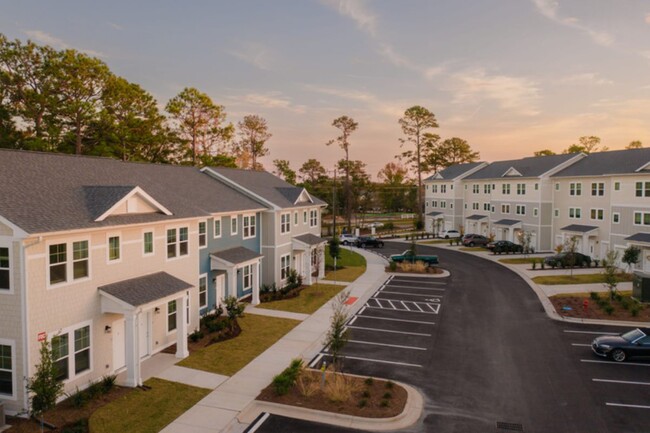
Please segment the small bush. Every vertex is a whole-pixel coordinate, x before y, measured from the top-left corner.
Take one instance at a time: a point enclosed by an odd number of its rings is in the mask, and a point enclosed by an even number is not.
[[[604,298],[599,298],[596,302],[601,308],[605,308],[608,304],[609,306],[609,300]]]
[[[228,325],[228,320],[217,320],[209,322],[206,325],[206,329],[211,333],[216,333],[221,331],[227,327]]]
[[[391,272],[395,272],[397,269],[397,263],[391,260],[389,264],[389,268]]]
[[[604,311],[609,315],[612,315],[615,309],[614,308],[611,304],[609,304],[604,307]]]
[[[371,377],[369,377],[364,380],[365,385],[370,386],[372,386],[374,382],[374,379]]]
[[[364,398],[359,401],[358,406],[360,408],[362,408],[366,406],[368,402],[367,399]]]
[[[111,391],[114,387],[116,382],[117,376],[115,375],[106,375],[102,377],[101,382],[103,393],[107,393]]]
[[[370,393],[368,390],[364,390],[366,391],[363,391],[362,396],[365,398],[369,398],[371,394]]]
[[[544,270],[545,268],[545,264],[544,260],[541,260],[541,269]]]
[[[392,397],[392,393],[388,392],[387,392],[385,393],[384,393],[382,397],[384,398],[382,399],[391,399]]]
[[[192,333],[191,333],[189,337],[192,342],[196,342],[203,338],[204,336],[204,335],[201,331],[197,330],[196,330]]]
[[[388,400],[382,400],[380,404],[381,407],[388,407],[390,404]]]
[[[640,307],[636,304],[635,304],[631,306],[629,311],[630,311],[631,316],[636,317],[638,316],[640,309]]]
[[[86,394],[82,391],[81,392],[77,386],[75,392],[71,394],[67,394],[68,397],[73,407],[77,409],[84,407],[87,402],[87,398]]]
[[[630,306],[630,302],[629,298],[626,298],[622,297],[621,301],[620,299],[620,304],[623,309],[625,310],[629,310]]]
[[[388,389],[392,389],[394,387],[394,383],[391,381],[387,381],[385,385],[386,388]]]
[[[536,268],[537,262],[538,261],[534,260],[532,262],[532,270],[535,270]]]
[[[333,402],[344,402],[349,401],[353,393],[359,391],[358,387],[353,380],[350,379],[343,375],[335,373],[328,377],[325,389],[325,393],[329,400]]]
[[[302,368],[303,364],[302,360],[298,359],[294,359],[289,366],[281,373],[275,376],[272,383],[275,391],[277,395],[286,395],[291,387],[295,384]]]
[[[101,382],[97,382],[87,386],[89,387],[85,390],[88,400],[91,400],[95,398],[101,394],[103,394],[102,384]]]
[[[301,395],[308,397],[312,396],[319,390],[320,386],[318,380],[314,376],[304,373],[304,368],[300,373],[296,381],[297,388]]]
[[[589,294],[591,300],[598,301],[600,299],[600,295],[597,292],[591,291]]]

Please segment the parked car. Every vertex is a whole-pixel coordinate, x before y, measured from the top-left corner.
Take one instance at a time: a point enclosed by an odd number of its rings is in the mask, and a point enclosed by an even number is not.
[[[341,244],[344,245],[355,245],[358,239],[358,237],[354,235],[345,233],[340,235],[339,239]]]
[[[617,362],[622,362],[629,358],[638,357],[646,357],[650,358],[650,328],[637,328],[618,335],[605,335],[597,337],[593,340],[591,347],[593,352],[597,355],[603,357],[607,357]]]
[[[498,241],[494,241],[487,244],[486,248],[495,254],[510,253],[523,253],[523,246],[506,240],[500,240]]]
[[[358,247],[363,248],[372,247],[383,248],[384,246],[384,242],[374,237],[370,236],[359,236],[355,244]]]
[[[441,238],[449,239],[450,238],[459,238],[461,235],[459,231],[455,229],[447,229],[449,230],[444,230],[440,235]]]
[[[462,244],[466,246],[472,247],[477,246],[484,246],[488,244],[490,240],[486,237],[482,235],[475,234],[471,234],[463,237]]]
[[[544,259],[544,263],[549,266],[554,267],[560,267],[564,268],[569,267],[573,264],[573,266],[584,267],[590,267],[592,261],[591,257],[577,252],[573,253],[567,252],[563,252],[552,256],[549,256]]]
[[[400,254],[391,255],[390,258],[393,262],[399,263],[404,262],[414,263],[420,261],[425,263],[429,265],[435,265],[439,263],[438,257],[435,255],[418,255],[409,250],[407,250]]]

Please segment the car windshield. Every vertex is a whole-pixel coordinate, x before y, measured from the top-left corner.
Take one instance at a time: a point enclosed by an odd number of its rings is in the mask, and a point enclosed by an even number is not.
[[[632,342],[640,338],[645,336],[645,335],[642,331],[638,329],[634,329],[634,330],[629,331],[621,335],[624,339],[630,342]]]

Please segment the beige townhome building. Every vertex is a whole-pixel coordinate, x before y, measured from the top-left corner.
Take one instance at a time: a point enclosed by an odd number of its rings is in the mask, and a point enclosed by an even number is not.
[[[24,378],[32,376],[39,359],[40,340],[51,340],[56,365],[67,392],[83,388],[105,375],[123,372],[125,386],[141,385],[140,363],[156,353],[175,344],[175,355],[180,358],[187,356],[187,335],[199,326],[200,314],[225,295],[243,296],[249,293],[255,301],[262,277],[260,269],[263,222],[259,220],[267,207],[229,184],[217,181],[194,167],[124,162],[111,159],[8,150],[0,150],[0,172],[3,176],[0,197],[0,399],[8,413],[20,413],[29,407]],[[320,232],[320,215],[312,213],[301,231],[292,231],[289,243],[309,251],[313,235]],[[311,197],[287,193],[297,203],[291,210],[319,211],[323,203]],[[219,294],[215,283],[223,273],[227,274]],[[270,184],[277,178],[265,174],[262,182]]]
[[[285,285],[291,269],[295,269],[302,278],[304,284],[311,285],[316,279],[324,276],[325,270],[324,245],[327,241],[321,237],[321,215],[326,203],[308,193],[306,189],[292,185],[269,173],[261,171],[254,172],[238,169],[205,167],[202,171],[215,179],[237,190],[266,208],[262,214],[261,235],[264,283],[269,284],[275,283],[279,287]]]
[[[554,245],[563,245],[568,238],[575,237],[577,250],[598,259],[603,259],[609,249],[619,251],[619,259],[628,246],[635,245],[642,249],[641,260],[637,267],[650,272],[650,149],[632,149],[626,150],[591,153],[581,160],[552,176],[553,186],[553,237]]]

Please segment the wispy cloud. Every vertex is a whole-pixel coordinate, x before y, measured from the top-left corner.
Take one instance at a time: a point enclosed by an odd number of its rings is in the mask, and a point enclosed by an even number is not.
[[[650,24],[650,13],[647,13],[645,17],[645,22],[648,24]]]
[[[401,117],[406,109],[413,102],[401,101],[387,101],[382,99],[375,94],[368,92],[362,92],[357,90],[343,89],[308,84],[303,85],[305,90],[325,95],[333,96],[339,99],[356,102],[363,104],[363,112],[370,112],[388,116],[394,119]]]
[[[595,85],[600,86],[613,84],[613,81],[603,78],[599,76],[595,73],[583,73],[577,74],[570,75],[560,79],[559,82],[563,84],[580,85]]]
[[[114,29],[120,31],[124,30],[123,26],[120,25],[116,23],[112,22],[107,22],[108,25]]]
[[[332,8],[337,10],[339,14],[347,17],[353,20],[361,30],[374,37],[377,35],[377,17],[368,7],[367,2],[363,0],[322,0],[322,3]]]
[[[97,51],[73,46],[61,39],[41,30],[25,30],[24,33],[31,39],[42,44],[48,45],[56,49],[62,50],[69,49],[74,49],[95,57],[107,57],[104,53]]]
[[[241,43],[238,48],[233,49],[226,51],[231,55],[261,70],[270,70],[273,65],[273,57],[269,49],[265,46],[259,43],[251,42]]]
[[[452,90],[455,94],[453,103],[480,105],[483,101],[488,100],[496,102],[500,108],[525,116],[534,116],[540,114],[537,105],[540,95],[540,91],[537,83],[527,78],[502,75],[490,75],[482,68],[460,71],[452,76]]]
[[[288,97],[277,91],[270,91],[272,92],[258,93],[253,92],[242,95],[228,97],[230,100],[240,105],[248,105],[256,107],[275,109],[284,109],[299,114],[305,112],[306,108],[304,105],[297,105]]]
[[[611,46],[614,42],[614,37],[607,32],[595,30],[588,26],[581,23],[576,17],[564,17],[559,14],[559,2],[554,0],[532,0],[538,11],[540,13],[547,18],[559,24],[576,29],[585,33],[596,43],[602,46]]]

